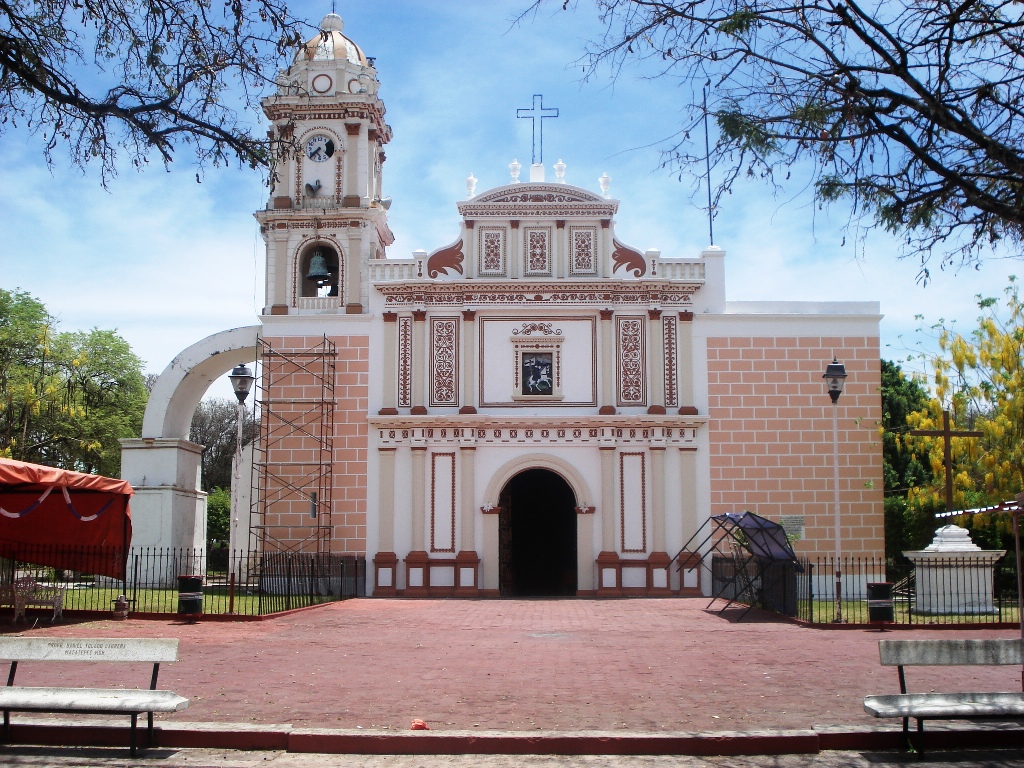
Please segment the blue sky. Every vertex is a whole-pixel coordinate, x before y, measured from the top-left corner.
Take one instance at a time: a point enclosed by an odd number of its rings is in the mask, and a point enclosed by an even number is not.
[[[517,158],[526,167],[530,159],[530,121],[516,119],[516,108],[529,107],[536,92],[561,115],[545,122],[544,159],[547,168],[561,158],[567,165],[566,181],[596,191],[601,173],[611,176],[611,195],[620,200],[617,237],[639,249],[660,248],[665,256],[696,256],[709,241],[703,190],[659,167],[661,149],[686,113],[690,93],[667,79],[646,79],[642,70],[626,69],[613,81],[605,71],[586,83],[572,63],[601,29],[583,1],[576,13],[556,13],[560,3],[516,26],[511,21],[528,0],[352,2],[337,3],[348,36],[376,59],[393,140],[386,149],[384,193],[395,198],[389,218],[397,239],[388,256],[405,257],[419,247],[429,251],[452,242],[459,232],[455,202],[466,197],[465,179],[472,171],[479,180],[477,193],[508,181],[508,163]],[[82,175],[58,154],[53,169],[43,162],[38,138],[10,131],[0,136],[0,163],[5,170],[0,190],[0,287],[25,289],[42,300],[66,329],[117,328],[154,372],[160,372],[181,349],[216,331],[254,323],[263,301],[263,247],[252,212],[265,204],[267,191],[258,172],[213,168],[199,185],[185,155],[166,172],[158,160],[141,173],[126,168],[104,191],[94,170]],[[715,222],[715,242],[727,250],[727,295],[730,300],[880,300],[884,356],[894,358],[913,343],[920,313],[929,321],[954,318],[966,330],[978,315],[974,294],[1001,295],[1008,275],[1022,272],[1018,259],[989,260],[979,269],[935,271],[928,287],[917,285],[914,260],[899,260],[896,240],[874,231],[860,247],[844,228],[844,213],[817,210],[799,179],[778,198],[759,182],[743,183],[724,201]],[[301,0],[291,10],[315,24],[331,4]],[[230,396],[226,383],[210,393]]]

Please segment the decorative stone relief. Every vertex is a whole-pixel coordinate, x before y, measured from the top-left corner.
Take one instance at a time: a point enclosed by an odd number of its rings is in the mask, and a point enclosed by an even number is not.
[[[666,315],[661,318],[662,324],[664,363],[664,383],[665,407],[678,407],[678,362],[677,358],[678,328],[678,322],[675,315]]]
[[[615,316],[618,341],[617,346],[619,382],[618,404],[622,406],[641,405],[645,404],[645,364],[644,359],[646,319],[642,317],[626,316]]]
[[[479,256],[478,270],[479,275],[496,276],[503,276],[506,272],[506,256],[505,233],[504,229],[482,227],[478,230],[479,244],[478,250]]]
[[[397,403],[399,407],[412,407],[412,317],[400,317],[398,323],[398,392]]]
[[[570,275],[593,275],[597,273],[597,258],[596,253],[597,229],[590,227],[570,227]]]
[[[526,228],[524,232],[524,275],[551,276],[551,266],[550,229],[536,229]]]
[[[458,320],[454,318],[431,318],[431,386],[430,405],[435,406],[453,406],[458,404],[458,369],[457,360],[458,338]]]

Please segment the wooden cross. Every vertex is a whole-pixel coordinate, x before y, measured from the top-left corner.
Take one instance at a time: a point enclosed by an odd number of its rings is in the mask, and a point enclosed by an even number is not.
[[[983,433],[979,431],[951,430],[949,410],[943,410],[943,430],[911,430],[908,434],[916,436],[942,436],[944,444],[945,491],[946,503],[946,512],[953,512],[953,479],[951,447],[951,437],[982,437]]]

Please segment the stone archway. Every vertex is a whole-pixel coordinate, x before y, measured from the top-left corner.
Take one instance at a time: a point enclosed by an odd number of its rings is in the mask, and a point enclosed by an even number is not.
[[[122,462],[121,477],[131,483],[136,492],[131,502],[133,525],[133,545],[201,548],[205,546],[205,495],[199,491],[199,472],[202,447],[188,440],[189,428],[196,408],[212,382],[238,365],[255,361],[260,326],[248,326],[214,334],[187,348],[174,358],[161,374],[150,394],[144,418],[141,438],[122,440]]]
[[[577,591],[578,557],[576,498],[568,483],[552,470],[535,468],[522,471],[513,477],[502,490],[499,524],[499,591],[502,596],[517,597],[542,597],[575,596]]]
[[[503,492],[517,475],[533,470],[547,470],[563,482],[574,498],[576,518],[576,594],[589,594],[593,592],[596,576],[596,544],[594,537],[593,491],[581,472],[572,464],[561,457],[546,453],[537,452],[520,455],[501,465],[491,476],[484,491],[483,502],[486,509],[502,508]],[[483,514],[482,563],[482,577],[486,590],[492,594],[499,594],[501,585],[500,563],[501,513],[497,514]]]

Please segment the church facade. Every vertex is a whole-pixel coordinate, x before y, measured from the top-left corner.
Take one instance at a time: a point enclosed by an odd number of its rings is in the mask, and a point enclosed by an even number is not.
[[[368,593],[376,596],[659,595],[707,592],[700,552],[679,552],[711,515],[748,509],[785,525],[802,556],[833,553],[832,406],[821,376],[836,355],[850,375],[838,407],[843,555],[881,555],[883,548],[879,311],[877,303],[739,303],[726,300],[726,251],[713,246],[691,257],[640,250],[616,238],[616,216],[629,216],[629,202],[563,182],[564,167],[526,169],[529,181],[513,163],[508,183],[456,203],[462,223],[448,245],[394,259],[382,175],[390,131],[375,68],[332,13],[263,103],[275,137],[297,148],[283,161],[266,208],[256,213],[267,246],[266,303],[260,321],[262,442],[256,451],[257,497],[252,539],[265,549],[315,550],[366,556]]]

